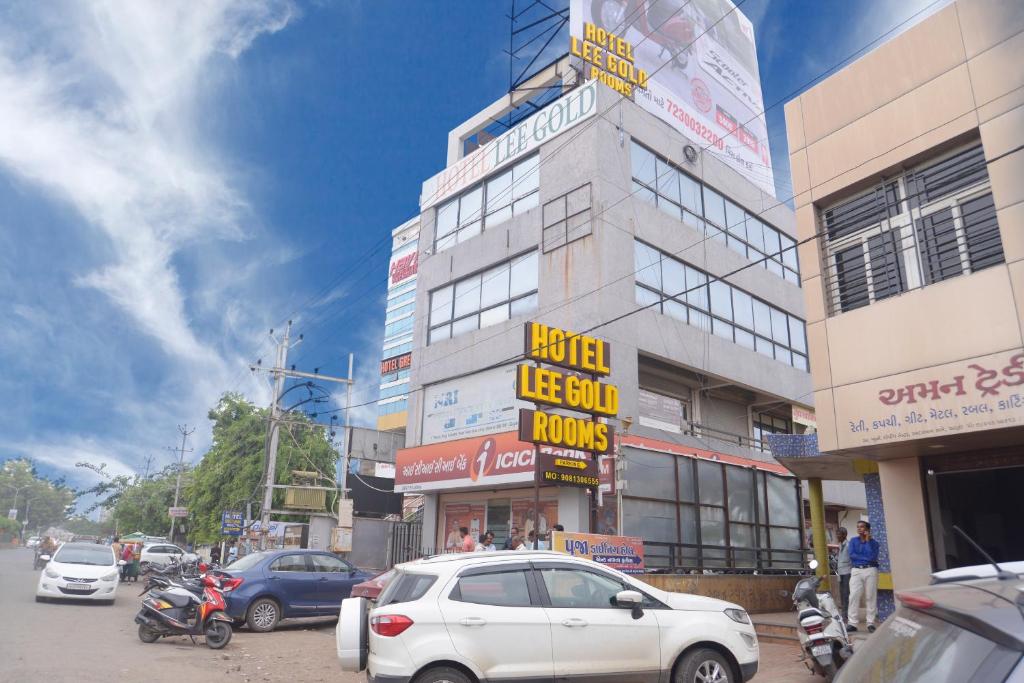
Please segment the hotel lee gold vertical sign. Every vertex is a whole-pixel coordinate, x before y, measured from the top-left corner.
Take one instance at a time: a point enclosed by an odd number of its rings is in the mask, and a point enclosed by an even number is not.
[[[519,438],[523,441],[600,455],[609,454],[613,449],[614,429],[600,418],[614,417],[618,414],[619,394],[617,386],[598,379],[610,374],[610,345],[603,340],[530,321],[525,327],[525,356],[539,365],[520,364],[517,369],[516,386],[517,398],[543,406],[584,413],[585,417],[567,415],[541,410],[520,409]],[[562,458],[538,460],[538,478],[553,483],[588,486],[596,485],[596,477],[580,477],[581,464],[594,462]],[[545,367],[539,364],[554,365],[556,369]]]

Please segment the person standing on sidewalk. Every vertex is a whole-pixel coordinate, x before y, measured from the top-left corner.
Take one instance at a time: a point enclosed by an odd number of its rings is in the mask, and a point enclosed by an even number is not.
[[[844,527],[839,527],[837,531],[837,537],[840,544],[837,556],[837,572],[839,576],[840,582],[841,613],[844,619],[847,619],[849,614],[850,582],[852,566],[849,551],[848,530]]]
[[[852,566],[850,585],[850,600],[848,610],[848,631],[854,632],[858,630],[859,612],[861,596],[865,598],[867,628],[870,633],[876,630],[877,610],[878,563],[880,546],[870,535],[870,522],[860,521],[857,525],[858,536],[849,541],[849,555]]]

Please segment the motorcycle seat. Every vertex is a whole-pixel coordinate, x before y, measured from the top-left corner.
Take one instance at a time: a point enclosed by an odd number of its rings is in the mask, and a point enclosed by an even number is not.
[[[168,592],[159,592],[158,597],[168,602],[176,608],[186,607],[193,602],[192,598],[186,595],[181,595]]]
[[[820,617],[825,618],[825,614],[819,610],[815,608],[808,608],[799,612],[798,617],[798,621],[801,621],[806,618],[811,617]]]

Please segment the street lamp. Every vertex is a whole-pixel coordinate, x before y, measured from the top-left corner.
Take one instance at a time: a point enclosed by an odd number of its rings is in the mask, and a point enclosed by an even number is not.
[[[31,503],[34,501],[40,500],[40,497],[36,496],[37,497],[28,498],[26,504],[26,510],[23,522],[22,530],[21,535],[21,542],[24,543],[25,534],[27,529],[27,525],[29,520],[29,515]]]
[[[17,510],[17,506],[18,496],[22,490],[30,487],[32,483],[28,483],[19,487],[15,487],[9,484],[3,484],[4,487],[15,491],[14,502],[11,509]],[[15,512],[15,520],[17,514]]]

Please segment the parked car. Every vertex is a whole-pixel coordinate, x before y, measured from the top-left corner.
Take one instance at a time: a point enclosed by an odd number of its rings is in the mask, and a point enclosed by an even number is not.
[[[376,600],[387,584],[394,576],[396,570],[392,569],[385,572],[378,574],[367,580],[354,586],[351,591],[350,597],[362,597],[371,600]]]
[[[139,560],[141,565],[145,564],[165,566],[173,560],[180,563],[187,553],[183,549],[175,545],[166,543],[148,543],[143,545]]]
[[[103,601],[110,605],[114,603],[119,582],[119,566],[111,547],[89,543],[72,543],[62,544],[41,572],[36,591],[36,602],[44,602],[52,598]]]
[[[253,553],[242,557],[221,573],[225,577],[222,581],[229,615],[238,622],[245,622],[251,630],[259,632],[273,631],[281,619],[316,616],[337,616],[342,600],[348,597],[353,586],[370,578],[372,574],[360,570],[329,552],[312,550],[278,550]]]
[[[998,578],[992,565],[961,568],[935,573],[931,585],[899,593],[897,609],[872,637],[856,649],[854,655],[839,672],[836,683],[858,683],[862,681],[885,681],[889,683],[999,683],[1024,680],[1024,563],[1006,563],[1001,566],[1005,573]]]
[[[633,577],[588,560],[545,551],[503,551],[436,556],[400,565],[372,609],[364,597],[344,600],[336,632],[336,649],[345,671],[367,671],[369,681],[470,683],[481,680],[598,680],[615,681],[670,680],[674,683],[736,683],[749,680],[757,672],[759,653],[757,638],[749,616],[740,606],[712,598],[661,591]]]

